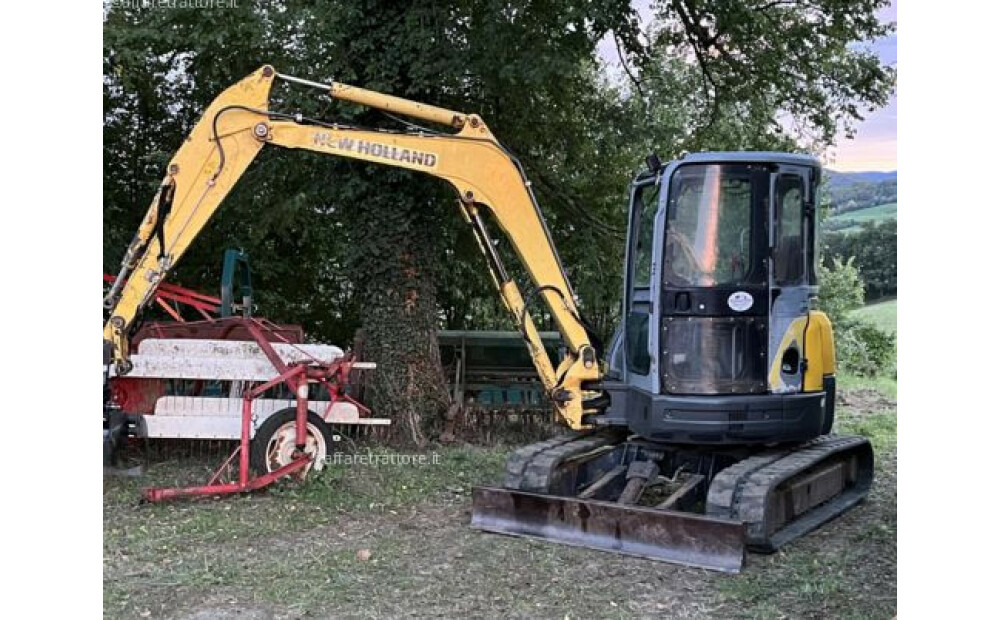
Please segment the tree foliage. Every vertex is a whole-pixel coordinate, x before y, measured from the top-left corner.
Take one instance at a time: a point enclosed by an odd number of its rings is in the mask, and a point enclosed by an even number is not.
[[[882,222],[863,222],[860,232],[848,233],[832,233],[823,235],[821,253],[829,265],[836,258],[852,260],[864,282],[865,299],[872,301],[897,294],[897,228],[895,219]]]
[[[685,59],[696,70],[703,104],[691,134],[693,144],[727,120],[757,128],[769,127],[768,133],[781,135],[787,132],[778,121],[785,120],[797,138],[809,140],[815,147],[831,144],[840,129],[852,135],[855,124],[863,118],[863,113],[886,104],[895,73],[881,63],[875,53],[855,44],[885,36],[893,27],[879,22],[876,11],[889,3],[882,0],[819,0],[808,2],[793,0],[661,0],[655,3],[659,20],[650,49],[661,57]]]
[[[495,134],[523,163],[583,309],[609,335],[619,314],[628,182],[652,149],[665,157],[696,149],[801,148],[794,138],[807,138],[809,147],[830,143],[837,129],[850,129],[866,109],[885,103],[893,72],[854,44],[885,33],[874,13],[884,3],[871,0],[818,0],[810,3],[679,0],[658,2],[656,27],[645,34],[630,3],[601,0],[411,0],[342,0],[335,3],[284,0],[220,10],[149,10],[114,4],[106,11],[104,33],[105,269],[114,271],[170,157],[205,107],[222,89],[266,63],[314,81],[340,81],[482,115]],[[303,323],[314,338],[348,344],[358,328],[365,334],[365,356],[380,364],[368,391],[371,406],[396,420],[401,439],[421,443],[447,399],[437,357],[435,328],[510,327],[469,233],[456,214],[453,192],[435,179],[388,168],[277,149],[264,151],[178,266],[174,280],[205,291],[217,286],[222,247],[240,246],[252,255],[260,312],[276,320]],[[401,129],[397,120],[295,88],[276,88],[273,109],[371,127]],[[610,78],[595,50],[605,35],[615,39],[632,80]],[[527,289],[510,253],[501,243],[501,250]]]
[[[858,376],[873,377],[893,373],[896,359],[896,333],[882,330],[870,322],[852,317],[847,317],[835,330],[835,343],[839,370]]]

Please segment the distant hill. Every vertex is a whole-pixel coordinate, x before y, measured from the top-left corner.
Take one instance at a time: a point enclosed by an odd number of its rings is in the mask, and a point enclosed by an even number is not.
[[[833,214],[839,214],[897,202],[897,171],[879,172],[841,172],[830,170],[824,170],[827,181],[823,186]]]
[[[830,215],[822,223],[822,229],[824,233],[853,233],[860,232],[866,223],[880,224],[897,218],[897,203],[890,203],[850,211],[846,211]]]
[[[896,181],[897,175],[897,171],[889,171],[885,172],[877,171],[847,172],[842,172],[826,169],[823,173],[828,180],[831,187],[840,187],[860,183],[878,183],[888,181]]]

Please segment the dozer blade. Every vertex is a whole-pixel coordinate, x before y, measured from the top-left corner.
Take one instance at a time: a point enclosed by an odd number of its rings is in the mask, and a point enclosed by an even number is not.
[[[681,512],[618,504],[605,501],[546,495],[514,490],[486,487],[473,488],[472,527],[484,531],[540,539],[667,562],[731,573],[738,573],[744,565],[746,529],[742,522]]]

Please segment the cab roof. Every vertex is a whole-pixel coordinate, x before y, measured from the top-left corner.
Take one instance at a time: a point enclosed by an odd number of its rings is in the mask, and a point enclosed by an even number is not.
[[[681,165],[690,164],[717,164],[721,163],[768,164],[777,164],[807,166],[814,169],[816,180],[820,179],[822,171],[822,163],[813,155],[784,152],[770,151],[709,151],[703,152],[689,153],[675,160],[662,164],[658,171],[652,172],[647,169],[640,171],[634,179],[635,184],[665,171],[672,171]]]
[[[686,154],[673,163],[718,163],[722,162],[731,163],[771,163],[808,166],[818,168],[822,167],[820,161],[814,156],[810,155],[784,152],[762,151],[720,151],[716,152],[702,152]]]

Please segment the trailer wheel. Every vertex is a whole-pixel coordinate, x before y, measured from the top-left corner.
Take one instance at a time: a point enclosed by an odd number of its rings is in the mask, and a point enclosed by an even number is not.
[[[251,446],[251,465],[258,474],[262,475],[276,470],[292,462],[292,456],[295,450],[295,430],[296,408],[288,408],[271,415],[258,429]],[[314,457],[312,466],[302,471],[301,478],[310,470],[319,471],[323,469],[327,456],[331,453],[333,442],[329,426],[315,413],[309,411],[307,419],[307,430],[306,453]]]

